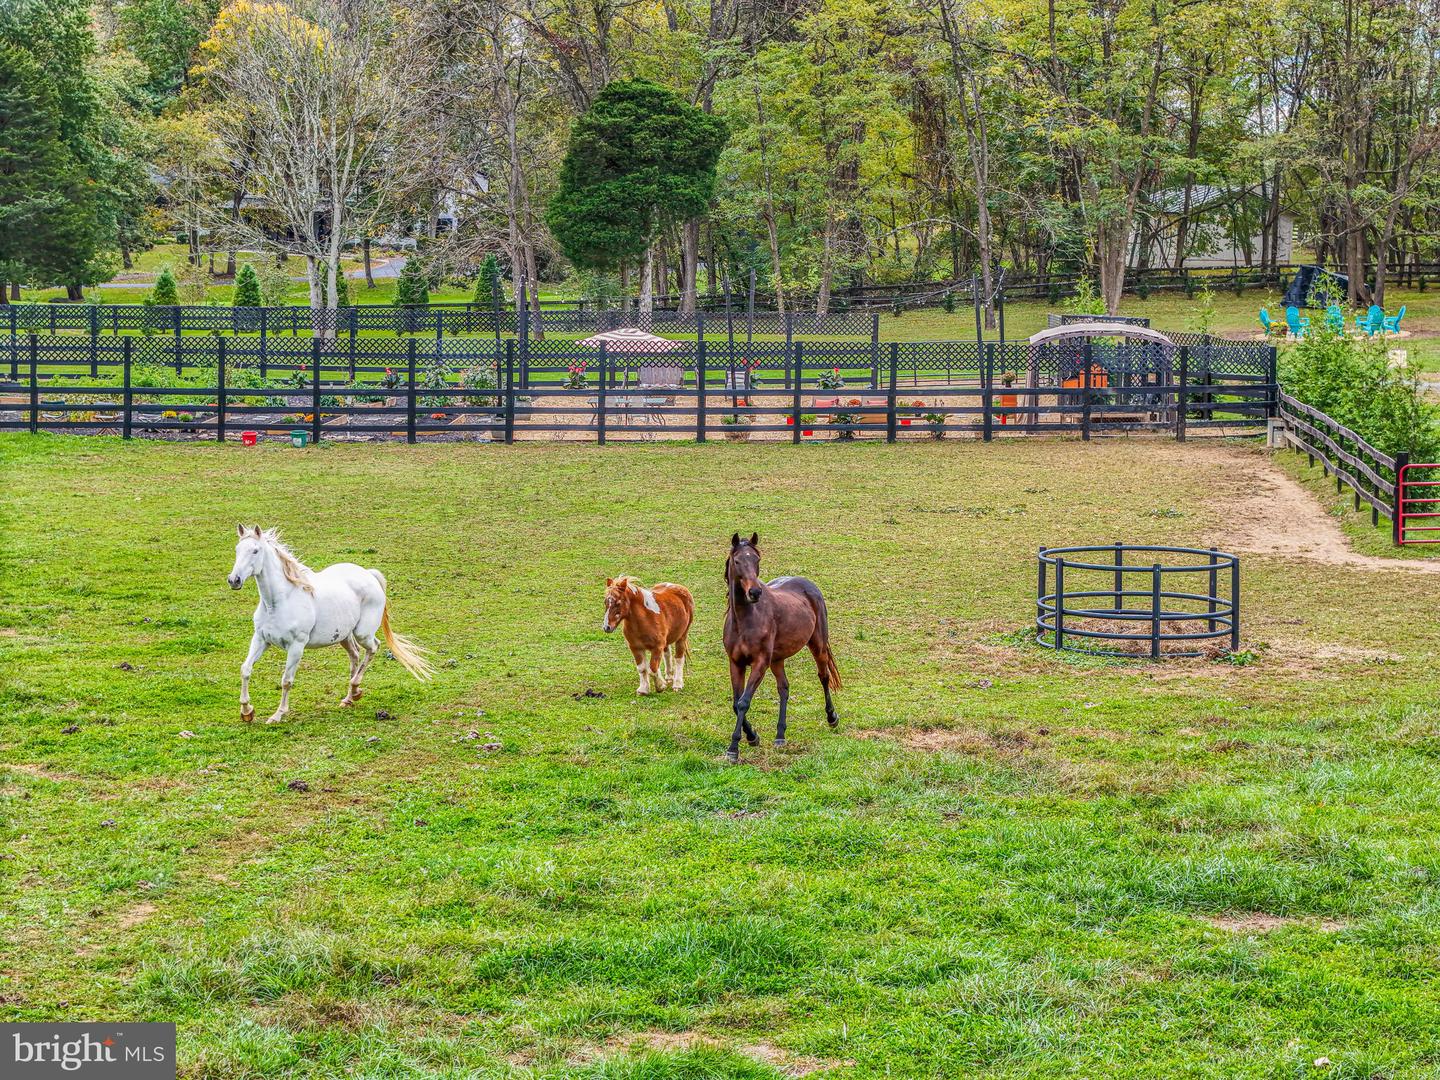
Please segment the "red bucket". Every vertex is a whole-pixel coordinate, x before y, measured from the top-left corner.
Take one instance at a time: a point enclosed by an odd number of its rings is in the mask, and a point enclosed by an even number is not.
[[[257,445],[258,437],[258,433],[252,430],[242,431],[241,437],[242,445],[249,447]]]

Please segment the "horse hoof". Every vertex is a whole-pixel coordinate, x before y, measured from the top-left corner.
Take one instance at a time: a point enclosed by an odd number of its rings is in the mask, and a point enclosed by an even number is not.
[[[758,735],[752,738],[747,738],[747,744],[752,747],[757,747],[761,744]]]
[[[834,729],[838,727],[839,721],[838,715],[827,716],[827,722],[830,728]]]
[[[253,722],[255,715],[253,708],[248,709],[242,708],[240,716],[242,722]]]
[[[284,714],[277,714],[268,718],[265,722],[268,725],[273,725],[281,723],[284,719]]]
[[[776,738],[772,745],[777,748],[786,746],[786,739],[782,738]]]
[[[726,750],[725,757],[728,763],[733,765],[739,763],[739,755],[738,750]]]

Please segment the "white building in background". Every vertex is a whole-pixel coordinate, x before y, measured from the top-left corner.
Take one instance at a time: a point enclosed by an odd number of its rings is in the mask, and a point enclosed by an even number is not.
[[[1261,229],[1267,199],[1259,186],[1241,191],[1208,185],[1194,185],[1190,193],[1184,269],[1243,267],[1259,264],[1264,246]],[[1175,268],[1175,249],[1181,220],[1185,217],[1185,188],[1175,188],[1151,194],[1141,213],[1149,215],[1149,223],[1140,227],[1132,237],[1129,263],[1132,268],[1140,264],[1142,237],[1150,237],[1149,268]],[[1295,242],[1295,217],[1282,208],[1279,219],[1277,250],[1273,258],[1280,264],[1291,263]]]

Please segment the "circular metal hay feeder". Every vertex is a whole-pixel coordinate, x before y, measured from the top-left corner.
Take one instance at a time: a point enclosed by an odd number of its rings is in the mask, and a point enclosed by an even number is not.
[[[1240,573],[1238,557],[1215,549],[1119,544],[1039,549],[1036,639],[1044,647],[1096,655],[1161,658],[1206,656],[1239,651]]]

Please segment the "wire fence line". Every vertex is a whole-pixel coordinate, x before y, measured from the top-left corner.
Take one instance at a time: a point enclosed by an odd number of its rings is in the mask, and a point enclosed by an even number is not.
[[[1278,406],[1273,347],[1185,334],[1175,348],[1124,340],[1058,341],[1041,345],[962,342],[878,343],[788,341],[758,344],[741,355],[701,338],[660,354],[618,353],[568,342],[443,340],[278,342],[247,338],[110,338],[73,340],[27,335],[16,339],[0,375],[0,428],[226,440],[238,431],[304,432],[307,438],[487,438],[503,441],[548,435],[578,439],[681,437],[698,439],[907,437],[964,434],[986,439],[1008,434],[1162,432],[1184,439],[1188,431],[1262,427]]]

